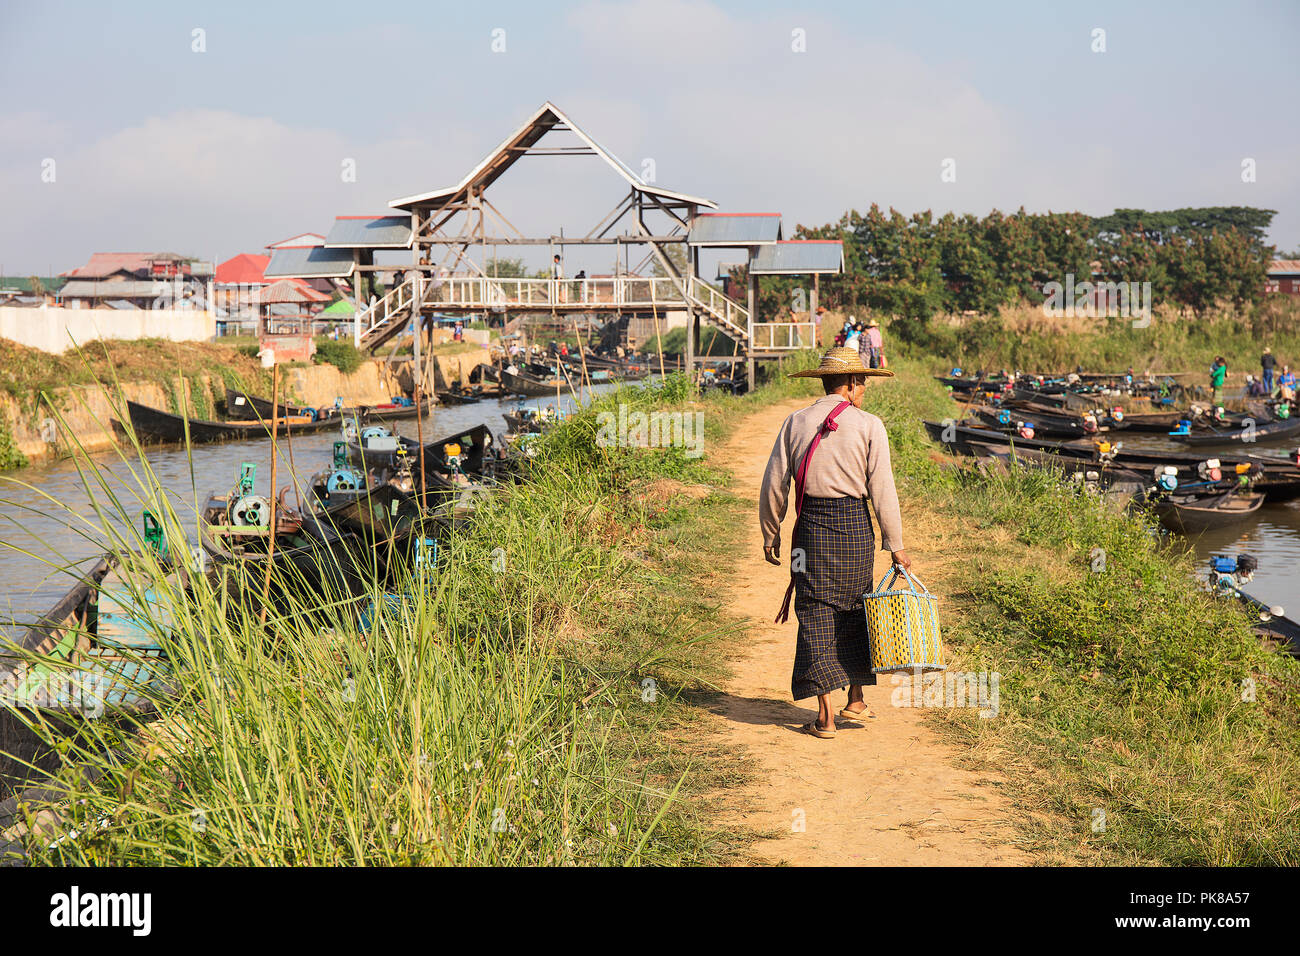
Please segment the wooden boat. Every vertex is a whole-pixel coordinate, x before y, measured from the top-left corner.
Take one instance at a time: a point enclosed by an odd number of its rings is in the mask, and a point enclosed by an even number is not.
[[[1219,447],[1227,445],[1269,444],[1300,439],[1300,418],[1259,424],[1251,428],[1241,424],[1236,427],[1229,426],[1221,429],[1211,425],[1204,431],[1194,431],[1188,435],[1170,435],[1172,440],[1191,447]]]
[[[495,469],[496,458],[491,452],[496,443],[487,424],[480,424],[424,444],[424,467],[427,472],[442,472],[456,469],[469,474],[490,476]],[[420,461],[420,445],[416,440],[400,436],[387,436],[393,440],[377,444],[373,439],[346,443],[346,461],[355,467],[372,472],[397,469],[403,457],[417,468]],[[448,450],[454,446],[461,450],[450,455],[454,461],[449,460]]]
[[[541,379],[522,372],[512,373],[503,369],[500,375],[501,384],[509,392],[530,397],[542,397],[556,394],[557,390],[561,392],[568,392],[572,390],[568,381],[562,378],[552,377],[548,379]]]
[[[217,422],[180,416],[128,400],[127,404],[131,428],[143,444],[184,444],[188,433],[189,442],[202,443],[269,438],[272,420],[259,421]],[[325,419],[314,421],[305,417],[279,420],[276,430],[277,435],[313,432],[337,426],[337,419]]]
[[[1012,438],[1004,433],[961,423],[947,424],[925,420],[924,426],[931,439],[956,454],[977,455],[982,446],[1013,444],[1015,448],[1043,451],[1066,457],[1098,461],[1098,450],[1095,441],[1062,442],[1036,438],[1032,439]],[[1242,463],[1259,465],[1261,472],[1253,484],[1253,490],[1264,494],[1269,502],[1286,501],[1300,498],[1300,467],[1294,460],[1269,456],[1237,453],[1229,457],[1219,456],[1226,473]],[[1150,452],[1121,450],[1113,453],[1112,462],[1115,466],[1148,473],[1157,466],[1172,465],[1178,469],[1180,479],[1190,479],[1197,474],[1198,466],[1206,460],[1204,455],[1187,452]]]
[[[271,545],[270,500],[253,493],[254,466],[244,464],[237,489],[227,494],[211,494],[200,515],[200,538],[215,575],[230,596],[228,604],[232,617],[261,613],[268,563],[271,567],[270,603],[275,612],[286,616],[310,611],[324,603],[353,599],[364,591],[365,569],[373,565],[355,536],[336,529],[316,515],[288,508],[283,501],[287,486],[282,491],[276,513],[274,549]]]
[[[1276,615],[1270,607],[1258,599],[1238,589],[1234,589],[1234,593],[1253,615],[1252,627],[1261,633],[1278,641],[1292,656],[1300,657],[1300,623],[1284,615]]]
[[[1007,445],[988,445],[982,449],[983,455],[1011,463],[1058,471],[1065,475],[1083,475],[1086,481],[1093,477],[1102,488],[1121,486],[1136,493],[1148,483],[1148,477],[1130,469],[1117,467],[1109,463],[1100,463],[1054,455],[1047,452],[1018,448]]]
[[[41,619],[7,645],[0,645],[0,800],[60,765],[64,758],[50,749],[49,741],[27,725],[31,714],[37,712],[59,732],[75,738],[87,719],[131,715],[136,719],[156,712],[156,700],[171,693],[170,671],[157,629],[168,626],[171,614],[154,583],[129,578],[138,571],[126,571],[116,557],[106,554]],[[183,588],[191,572],[161,559],[161,570]]]
[[[1006,431],[1016,431],[1018,421],[1028,421],[1033,423],[1036,434],[1068,438],[1077,438],[1096,433],[1099,429],[1094,422],[1091,431],[1081,417],[1068,415],[1060,411],[1053,412],[1039,408],[1028,409],[1017,406],[1000,409],[989,406],[972,406],[971,413],[988,427]],[[1009,420],[1003,423],[1000,413],[1004,413]]]
[[[436,397],[439,404],[454,406],[478,403],[483,396],[460,391],[450,390],[436,393]]]
[[[361,420],[368,422],[373,421],[390,422],[426,416],[435,407],[437,399],[434,397],[423,400],[418,407],[414,402],[393,402],[376,405],[363,405],[357,406],[357,413]]]
[[[1181,495],[1176,493],[1149,500],[1148,505],[1165,528],[1186,534],[1194,534],[1239,523],[1257,512],[1264,502],[1264,494],[1231,492],[1206,495]]]
[[[269,421],[272,417],[272,402],[268,399],[258,397],[233,389],[226,389],[226,418],[231,421],[253,421],[262,420]],[[278,415],[282,418],[286,417],[315,419],[321,417],[315,408],[307,406],[297,406],[280,403]]]

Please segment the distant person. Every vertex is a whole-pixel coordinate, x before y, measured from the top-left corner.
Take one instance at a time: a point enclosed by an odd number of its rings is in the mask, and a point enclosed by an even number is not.
[[[556,292],[558,301],[562,302],[566,301],[564,281],[564,271],[560,255],[553,255],[552,274],[553,279],[556,280]]]
[[[854,349],[858,349],[860,340],[863,330],[861,323],[857,323],[851,326],[845,337],[844,347]]]
[[[1217,406],[1222,404],[1223,396],[1223,389],[1226,381],[1227,367],[1226,360],[1220,356],[1215,359],[1210,372],[1210,381],[1213,402]]]
[[[862,356],[863,364],[872,369],[882,369],[886,367],[883,352],[883,335],[876,320],[870,319],[867,324],[865,331],[860,340],[859,349]]]
[[[459,342],[463,340],[464,330],[463,321],[457,320],[454,325],[453,330],[453,341]]]
[[[1294,399],[1296,394],[1296,377],[1288,365],[1283,365],[1281,374],[1278,380],[1278,386],[1281,399],[1289,401]]]
[[[1269,347],[1265,347],[1260,361],[1262,373],[1262,381],[1266,394],[1271,394],[1274,387],[1274,372],[1276,365],[1276,360]]]

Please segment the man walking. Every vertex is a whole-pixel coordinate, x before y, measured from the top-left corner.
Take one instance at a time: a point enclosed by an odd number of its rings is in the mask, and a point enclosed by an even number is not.
[[[787,511],[790,482],[796,482],[796,521],[791,543],[791,582],[778,620],[785,620],[792,592],[798,627],[792,685],[794,700],[818,697],[819,715],[803,731],[825,740],[836,735],[831,692],[848,687],[848,702],[838,715],[847,720],[871,719],[861,687],[877,683],[871,668],[862,595],[872,589],[875,543],[867,501],[873,504],[885,549],[891,551],[893,564],[906,569],[911,563],[903,548],[900,513],[885,429],[880,418],[862,410],[868,376],[893,376],[893,372],[865,367],[856,349],[837,347],[827,351],[818,368],[795,373],[791,377],[820,377],[826,395],[786,419],[777,437],[762,482],[759,507],[765,560],[780,565],[780,524]]]

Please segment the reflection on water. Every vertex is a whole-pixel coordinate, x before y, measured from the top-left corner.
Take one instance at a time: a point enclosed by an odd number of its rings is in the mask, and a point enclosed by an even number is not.
[[[109,501],[110,493],[121,502],[121,510],[137,526],[144,499],[141,480],[145,467],[137,460],[124,461],[110,450],[90,457],[98,467],[98,478],[90,478],[93,499],[75,463],[70,460],[35,466],[0,476],[0,634],[42,615],[74,584],[74,576],[103,554],[105,539],[92,500],[98,501],[105,514],[116,511]],[[257,463],[257,493],[270,494],[270,439],[195,446],[190,453],[175,447],[148,450],[148,464],[181,520],[193,525],[197,508],[212,491],[224,493],[234,487],[242,461]],[[507,429],[501,413],[514,409],[521,400],[505,399],[455,406],[440,406],[421,423],[426,443],[482,422],[498,437]],[[293,461],[302,482],[329,465],[333,442],[341,436],[331,430],[291,438]],[[279,441],[278,484],[290,484],[289,444]],[[415,419],[395,423],[394,431],[410,437],[418,436]],[[525,400],[531,407],[555,407],[556,397]],[[575,400],[565,395],[559,403],[563,409],[571,408]],[[594,393],[609,391],[612,385],[595,386]]]

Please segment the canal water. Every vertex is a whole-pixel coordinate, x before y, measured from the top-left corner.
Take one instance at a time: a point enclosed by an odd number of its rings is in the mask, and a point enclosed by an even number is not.
[[[0,475],[0,638],[21,628],[47,612],[105,550],[102,522],[75,461],[63,460]],[[147,449],[148,466],[169,495],[175,512],[193,529],[196,508],[213,492],[226,493],[236,485],[241,462],[257,463],[256,492],[270,494],[270,439],[193,446],[189,453],[182,447]],[[483,422],[499,440],[508,428],[502,416],[522,404],[543,408],[557,406],[556,398],[485,399],[475,404],[439,406],[421,422],[426,443]],[[92,478],[93,494],[103,510],[109,491],[122,502],[121,512],[137,523],[144,507],[138,478],[143,463],[110,451],[89,456],[106,487],[101,489]],[[292,437],[293,462],[302,481],[329,465],[337,432],[329,430]],[[290,485],[288,446],[280,439],[277,484]],[[415,419],[390,425],[395,432],[413,438],[418,434]],[[574,406],[575,398],[564,395],[557,404],[566,411]],[[614,386],[598,385],[591,390],[598,395]],[[296,502],[292,491],[287,501]]]
[[[1257,513],[1232,527],[1208,530],[1190,540],[1202,569],[1207,568],[1210,555],[1249,553],[1259,561],[1259,569],[1244,591],[1270,605],[1281,605],[1292,619],[1300,619],[1300,500],[1278,503],[1265,503]],[[1125,434],[1116,431],[1112,437],[1123,442],[1125,449],[1187,452],[1187,448],[1156,434]],[[1284,458],[1295,449],[1293,444],[1261,445],[1246,450],[1255,455]],[[1229,457],[1242,452],[1242,445],[1196,449],[1204,458]]]

